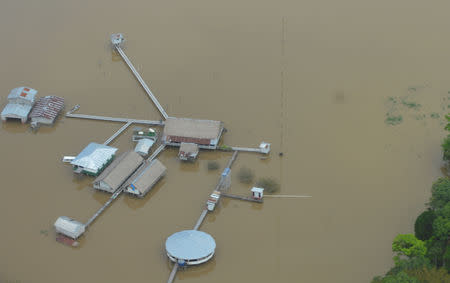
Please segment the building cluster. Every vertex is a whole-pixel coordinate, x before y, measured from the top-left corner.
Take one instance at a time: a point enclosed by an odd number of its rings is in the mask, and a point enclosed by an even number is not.
[[[31,119],[31,124],[33,128],[35,128],[42,124],[45,125],[52,125],[60,112],[64,107],[64,99],[57,96],[48,96],[42,97],[36,100],[37,90],[27,87],[19,87],[13,89],[8,96],[8,103],[0,114],[2,121],[6,121],[8,119],[17,119],[24,123],[26,123],[30,117]]]

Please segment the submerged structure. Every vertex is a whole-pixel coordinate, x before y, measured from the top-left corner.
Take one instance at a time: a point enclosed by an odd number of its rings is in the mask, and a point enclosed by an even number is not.
[[[55,221],[54,225],[56,232],[64,235],[73,239],[76,239],[80,237],[85,231],[85,225],[69,217],[65,216],[61,216]]]
[[[1,117],[2,121],[6,121],[8,119],[19,119],[22,123],[26,123],[28,119],[28,116],[35,102],[35,97],[37,93],[37,90],[27,87],[19,87],[11,90],[10,94],[8,96],[8,103],[5,107],[1,113]]]
[[[136,170],[144,160],[140,155],[133,151],[128,151],[120,155],[98,176],[93,183],[93,187],[96,189],[105,191],[110,193],[114,193]]]
[[[141,138],[137,143],[134,151],[142,156],[147,156],[152,146],[154,145],[155,141],[156,140],[145,138]]]
[[[131,183],[126,187],[126,192],[137,197],[142,198],[149,192],[152,188],[166,173],[167,169],[158,159],[154,159],[147,165],[141,167],[131,176],[129,182]]]
[[[180,159],[181,160],[188,161],[192,161],[196,159],[198,155],[199,151],[199,147],[197,144],[193,143],[186,143],[182,142],[179,151],[178,156]]]
[[[31,121],[31,126],[36,127],[40,124],[48,125],[52,125],[62,109],[64,108],[64,98],[56,96],[44,96],[46,97],[39,98],[35,104],[32,110],[30,115]]]
[[[165,122],[162,139],[163,143],[172,146],[181,146],[182,143],[190,143],[197,144],[199,148],[212,149],[216,149],[223,131],[223,123],[219,121],[209,120],[203,120],[184,118],[180,118],[168,117]]]
[[[170,260],[181,266],[186,265],[197,265],[205,262],[211,259],[215,253],[216,243],[212,236],[204,232],[196,230],[185,230],[173,234],[167,238],[165,245],[167,255]]]
[[[113,147],[108,146],[92,142],[81,151],[70,163],[73,167],[75,173],[80,173],[92,176],[98,176],[114,158],[115,154],[118,149]]]

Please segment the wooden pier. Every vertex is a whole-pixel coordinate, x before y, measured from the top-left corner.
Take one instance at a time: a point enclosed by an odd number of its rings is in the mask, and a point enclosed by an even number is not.
[[[231,147],[217,147],[217,150],[228,151],[233,151],[250,152],[261,153],[266,154],[263,149],[259,148],[240,147],[229,146]]]
[[[130,121],[128,122],[124,125],[115,133],[102,144],[107,145],[110,143],[119,135],[133,123]]]
[[[120,118],[114,117],[100,116],[94,115],[78,114],[68,113],[70,112],[66,113],[66,117],[71,118],[87,119],[92,120],[106,121],[115,122],[120,122],[127,123],[129,122],[139,124],[143,124],[157,126],[163,126],[165,122],[161,121],[143,120],[138,119]]]
[[[242,196],[226,193],[221,193],[221,196],[231,198],[240,200],[254,202],[261,203],[264,201],[261,199],[255,199],[251,197],[248,197]]]
[[[100,216],[103,211],[121,194],[126,188],[129,184],[131,180],[126,180],[113,194],[103,206],[85,223],[85,228],[87,229],[98,216]],[[149,158],[143,161],[139,168],[142,166],[147,166],[145,165],[149,163],[154,159],[155,159],[160,152],[162,152],[165,147],[164,143],[157,148]]]
[[[155,105],[160,112],[162,116],[166,119],[169,117],[161,105],[151,91],[145,82],[135,68],[122,49],[119,45],[120,44],[114,44],[115,49],[116,49],[135,76],[148,95]]]
[[[198,230],[198,229],[202,223],[208,212],[208,210],[206,209],[204,209],[201,214],[194,227],[193,230]]]

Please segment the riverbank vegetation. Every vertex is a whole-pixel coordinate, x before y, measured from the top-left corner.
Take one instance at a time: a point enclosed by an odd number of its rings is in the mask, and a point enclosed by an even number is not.
[[[396,236],[392,244],[392,250],[394,253],[394,266],[387,272],[385,276],[378,276],[373,279],[371,283],[433,283],[437,282],[441,283],[450,282],[450,177],[441,177],[432,184],[431,191],[431,196],[425,211],[418,216],[415,222],[414,229],[415,234],[401,234]],[[445,139],[442,145],[444,160],[450,161],[450,134]],[[446,131],[450,131],[450,123],[446,127]],[[447,121],[450,122],[450,115],[446,115]]]

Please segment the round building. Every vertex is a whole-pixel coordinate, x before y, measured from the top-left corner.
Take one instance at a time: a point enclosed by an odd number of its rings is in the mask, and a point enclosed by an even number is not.
[[[167,238],[165,246],[167,254],[171,261],[178,263],[180,265],[197,265],[205,262],[212,258],[215,252],[216,244],[212,236],[204,232],[195,230],[185,230],[173,234]]]

